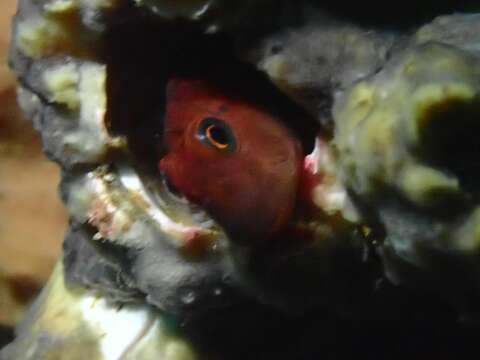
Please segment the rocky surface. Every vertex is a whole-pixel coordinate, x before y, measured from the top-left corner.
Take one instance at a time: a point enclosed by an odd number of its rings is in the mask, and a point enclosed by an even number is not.
[[[20,339],[4,352],[11,358],[21,346],[32,347],[34,355],[47,351],[28,328],[38,320],[47,333],[48,352],[64,351],[52,344],[70,344],[73,337],[64,338],[66,330],[81,334],[88,310],[63,319],[44,317],[59,305],[48,300],[64,294],[75,304],[97,296],[107,303],[105,314],[120,304],[142,307],[139,318],[152,311],[163,321],[173,315],[202,354],[210,352],[208,335],[223,328],[208,324],[217,312],[225,316],[223,326],[237,325],[239,331],[221,337],[225,345],[251,324],[252,318],[260,313],[259,330],[277,335],[270,317],[281,319],[296,344],[303,344],[291,331],[296,326],[318,330],[326,313],[333,315],[328,328],[337,322],[371,324],[397,323],[401,329],[419,326],[434,327],[439,313],[448,328],[457,317],[473,322],[478,308],[478,232],[476,139],[480,76],[478,50],[479,15],[460,14],[438,17],[437,11],[423,14],[406,26],[377,24],[308,2],[254,2],[137,0],[133,2],[108,0],[21,0],[14,23],[11,62],[19,81],[19,104],[42,136],[45,153],[62,168],[61,195],[70,217],[70,227],[64,243],[63,266],[57,267],[55,285],[47,289],[24,326],[19,328]],[[179,198],[157,171],[166,80],[179,74],[211,72],[227,64],[235,75],[252,74],[276,96],[278,109],[298,108],[292,124],[312,152],[305,157],[304,164],[314,182],[308,196],[313,210],[300,210],[291,218],[292,227],[310,241],[298,246],[295,236],[267,249],[235,244],[203,210]],[[107,351],[90,331],[84,339],[96,351]],[[167,351],[168,343],[149,339],[158,351]],[[306,325],[304,315],[313,314],[314,324]],[[131,351],[148,336],[144,335],[133,342]],[[322,353],[311,347],[311,331],[307,353]],[[237,310],[246,314],[244,320],[234,317]],[[241,340],[255,343],[254,334]],[[62,329],[50,329],[50,320]],[[273,354],[267,344],[261,351]]]
[[[46,159],[42,153],[41,144],[31,125],[21,113],[16,102],[15,77],[8,68],[7,64],[11,19],[16,7],[16,1],[3,1],[0,5],[0,220],[0,302],[0,324],[12,326],[21,318],[25,305],[48,278],[61,249],[66,217],[58,198],[56,186],[59,180],[59,169]]]

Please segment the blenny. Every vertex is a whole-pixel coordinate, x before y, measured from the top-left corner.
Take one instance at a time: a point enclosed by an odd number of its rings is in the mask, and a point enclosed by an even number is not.
[[[303,167],[304,150],[298,136],[277,116],[265,106],[256,101],[252,91],[252,97],[245,96],[245,92],[227,91],[217,84],[205,79],[172,78],[167,85],[163,141],[164,153],[159,163],[159,169],[172,185],[190,201],[204,208],[225,230],[232,240],[245,244],[257,244],[272,237],[285,228],[294,210]]]

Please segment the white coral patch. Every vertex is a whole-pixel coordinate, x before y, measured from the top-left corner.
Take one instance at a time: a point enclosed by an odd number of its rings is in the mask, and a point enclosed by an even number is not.
[[[78,300],[83,320],[90,329],[97,335],[99,347],[104,360],[139,359],[150,359],[149,353],[154,354],[154,358],[166,360],[194,360],[195,356],[189,344],[169,334],[168,329],[161,315],[150,307],[145,305],[125,305],[121,306],[111,304],[103,298],[90,294],[85,294]]]
[[[78,110],[80,106],[80,101],[78,85],[79,84],[80,76],[74,63],[68,63],[63,65],[55,67],[44,72],[43,76],[43,80],[50,94],[50,100],[52,101],[66,106],[69,110],[74,111]]]
[[[315,205],[321,209],[327,214],[331,215],[337,213],[342,213],[343,217],[352,222],[360,222],[360,216],[350,199],[345,187],[336,174],[336,165],[334,156],[330,147],[322,138],[316,137],[315,146],[313,152],[305,158],[305,168],[313,175],[318,177],[319,181],[312,191],[312,199]]]
[[[132,306],[131,305],[122,307],[109,305],[105,299],[92,295],[87,295],[82,298],[80,303],[83,319],[98,335],[100,348],[105,360],[114,360],[121,359],[124,354],[143,336],[152,328],[155,319],[151,312],[148,311],[148,307]]]
[[[82,64],[78,70],[78,97],[80,105],[79,111],[78,128],[65,135],[64,141],[67,148],[82,154],[86,158],[93,161],[100,160],[110,147],[120,147],[125,145],[125,139],[121,138],[111,137],[108,132],[105,122],[106,104],[106,66],[97,64]]]

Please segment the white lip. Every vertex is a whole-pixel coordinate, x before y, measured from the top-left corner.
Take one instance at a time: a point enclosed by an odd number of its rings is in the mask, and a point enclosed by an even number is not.
[[[189,204],[189,202],[187,198],[181,194],[177,192],[171,191],[171,183],[165,173],[163,173],[161,174],[162,178],[162,182],[166,189],[167,188],[168,189],[171,196],[175,198],[178,202],[185,204]]]
[[[346,189],[338,177],[337,172],[335,158],[332,152],[331,147],[321,136],[317,136],[315,140],[315,145],[311,154],[307,155],[304,159],[304,169],[313,176],[318,178],[318,184],[312,190],[311,194],[313,203],[325,213],[331,215],[337,213],[341,213],[346,220],[353,222],[360,222],[360,215],[351,201]]]

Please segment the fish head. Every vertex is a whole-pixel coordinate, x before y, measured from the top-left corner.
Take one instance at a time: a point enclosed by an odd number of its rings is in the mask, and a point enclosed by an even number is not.
[[[173,79],[168,86],[164,136],[165,154],[160,161],[159,168],[173,186],[189,200],[205,208],[210,214],[226,231],[231,237],[247,243],[257,242],[270,237],[284,227],[294,210],[302,163],[303,152],[301,143],[285,124],[265,108],[241,97],[232,96],[204,80],[185,80]]]

